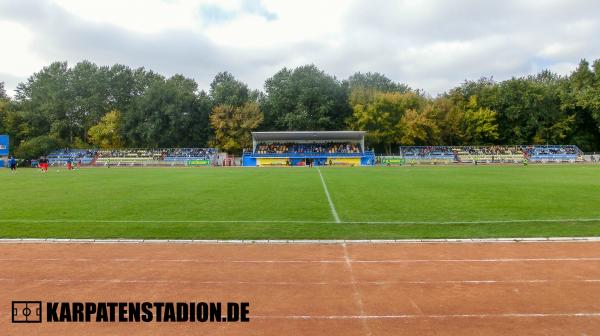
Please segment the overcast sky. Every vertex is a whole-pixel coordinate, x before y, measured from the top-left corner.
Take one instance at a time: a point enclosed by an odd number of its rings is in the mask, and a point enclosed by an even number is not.
[[[65,60],[72,64],[86,59],[101,65],[120,63],[134,67],[143,66],[168,76],[178,73],[195,79],[201,88],[207,88],[217,71],[229,71],[253,88],[262,89],[265,80],[281,68],[312,63],[341,80],[356,72],[380,72],[395,80],[436,95],[464,81],[485,76],[500,80],[548,69],[561,74],[570,73],[582,57],[591,61],[600,57],[600,1],[594,0],[405,0],[67,0],[0,0],[0,78],[10,91],[21,81],[53,61]]]

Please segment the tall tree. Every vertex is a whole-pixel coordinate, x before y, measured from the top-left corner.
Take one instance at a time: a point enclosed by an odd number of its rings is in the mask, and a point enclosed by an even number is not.
[[[103,116],[98,124],[91,127],[88,132],[88,135],[90,143],[99,148],[107,149],[114,148],[121,148],[124,143],[122,137],[122,125],[121,114],[114,109]]]
[[[439,143],[440,129],[437,124],[433,104],[428,104],[420,110],[414,109],[408,109],[401,118],[398,126],[400,129],[400,137],[397,141],[403,145],[429,145]]]
[[[6,92],[5,88],[5,84],[4,82],[0,82],[0,100],[9,100],[9,98]]]
[[[239,107],[227,104],[223,105],[219,105],[214,108],[210,117],[211,125],[215,133],[213,144],[226,152],[235,153],[240,153],[245,148],[249,148],[251,144],[251,131],[257,128],[263,120],[263,115],[257,103],[252,102],[248,102]]]
[[[496,117],[497,113],[487,108],[478,106],[476,96],[472,96],[469,100],[464,118],[464,136],[467,144],[476,145],[486,145],[493,144],[498,138],[498,125],[496,121]]]
[[[391,154],[392,150],[392,145],[398,143],[402,136],[402,131],[400,127],[400,121],[404,114],[409,110],[416,110],[421,108],[424,103],[423,98],[416,94],[411,92],[407,93],[401,93],[395,92],[389,93],[377,92],[371,102],[364,104],[357,104],[352,107],[353,112],[351,118],[347,121],[350,127],[357,130],[367,131],[367,139],[372,144],[384,148],[386,153]]]
[[[154,81],[143,94],[136,101],[132,111],[128,113],[125,122],[125,133],[131,145],[149,147],[177,147],[200,146],[205,144],[193,142],[199,138],[206,138],[207,134],[197,135],[198,131],[207,132],[206,123],[201,118],[208,117],[205,98],[200,102],[196,93],[197,89],[197,83],[180,75],[176,75],[164,81]]]
[[[76,132],[77,124],[70,101],[70,92],[68,88],[69,76],[68,74],[69,70],[66,62],[55,62],[29,77],[25,83],[21,83],[17,86],[16,95],[16,99],[20,104],[20,108],[23,112],[24,118],[28,120],[30,127],[29,136],[33,137],[50,134],[52,136],[67,142],[71,142]]]
[[[265,127],[282,130],[335,130],[344,128],[344,121],[351,113],[348,103],[348,96],[347,89],[334,77],[330,76],[313,65],[305,65],[292,70],[284,68],[266,81],[265,86],[266,98],[262,101],[266,120]]]
[[[384,75],[377,72],[374,73],[370,72],[365,73],[357,72],[351,76],[347,79],[348,87],[351,91],[357,89],[365,89],[374,91],[385,92],[396,92],[405,93],[411,91],[410,87],[404,84],[394,82],[390,79]]]
[[[251,91],[246,84],[239,81],[231,74],[227,72],[222,72],[217,74],[211,84],[209,93],[215,105],[224,105],[241,106],[247,102],[252,98]]]
[[[594,64],[594,72],[590,71],[589,63],[583,58],[573,73],[568,77],[563,86],[561,106],[566,113],[575,116],[575,120],[573,130],[572,142],[579,144],[585,150],[594,150],[600,147],[600,82],[598,74],[598,59]]]
[[[109,111],[109,94],[110,81],[108,67],[99,67],[95,64],[88,61],[83,61],[78,63],[68,71],[69,105],[75,127],[76,136],[82,139],[87,139],[87,130],[93,125],[99,122],[100,118]]]
[[[456,145],[462,143],[464,135],[462,130],[462,126],[464,123],[464,110],[459,107],[458,102],[462,101],[462,97],[456,95],[456,91],[455,90],[440,96],[433,100],[432,104],[434,105],[435,115],[437,120],[436,123],[440,130],[440,145]]]

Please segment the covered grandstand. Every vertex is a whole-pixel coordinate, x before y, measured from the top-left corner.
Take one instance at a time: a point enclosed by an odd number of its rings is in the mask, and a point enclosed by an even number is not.
[[[314,165],[318,166],[329,165],[347,165],[351,166],[370,165],[375,164],[375,155],[373,151],[366,149],[364,140],[365,132],[361,131],[290,131],[286,132],[252,132],[252,149],[244,152],[242,161],[244,166],[297,166]]]

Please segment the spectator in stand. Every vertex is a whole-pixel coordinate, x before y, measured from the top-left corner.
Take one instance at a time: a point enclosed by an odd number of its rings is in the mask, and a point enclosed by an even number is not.
[[[303,154],[320,154],[359,153],[361,152],[359,146],[355,144],[345,143],[338,143],[331,142],[327,143],[314,143],[310,144],[290,143],[272,143],[268,144],[264,143],[259,144],[256,149],[256,154],[284,154],[288,153]]]

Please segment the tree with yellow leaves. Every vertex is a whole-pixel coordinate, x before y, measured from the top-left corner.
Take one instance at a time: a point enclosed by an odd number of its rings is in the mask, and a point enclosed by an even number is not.
[[[239,107],[227,104],[215,106],[210,116],[210,122],[214,132],[214,138],[212,144],[224,151],[231,153],[240,153],[242,149],[250,147],[251,143],[251,131],[257,128],[263,121],[263,114],[260,110],[258,104],[253,102],[248,102]]]
[[[103,116],[98,124],[91,127],[88,131],[88,140],[94,145],[102,149],[117,148],[122,147],[124,143],[121,134],[121,130],[122,124],[120,111],[112,110]]]
[[[409,146],[416,145],[423,145],[439,143],[440,129],[436,123],[435,112],[434,108],[432,104],[428,104],[420,110],[414,109],[409,109],[402,117],[398,125],[400,130],[400,136],[398,140],[400,144]]]

